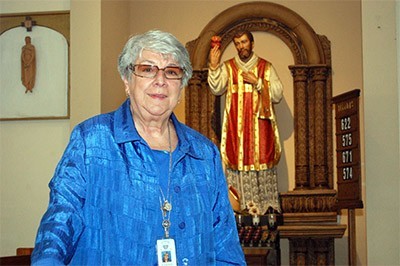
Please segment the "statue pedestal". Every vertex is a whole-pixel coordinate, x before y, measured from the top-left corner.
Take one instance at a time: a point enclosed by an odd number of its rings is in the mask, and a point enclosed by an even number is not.
[[[342,238],[346,229],[346,225],[337,224],[337,214],[336,191],[329,189],[316,189],[314,190],[296,190],[281,194],[282,207],[284,224],[278,227],[281,238],[287,238],[289,242],[290,265],[335,265],[334,238]]]

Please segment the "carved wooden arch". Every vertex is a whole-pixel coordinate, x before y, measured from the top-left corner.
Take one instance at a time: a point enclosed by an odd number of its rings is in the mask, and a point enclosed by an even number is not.
[[[326,38],[315,33],[311,27],[303,18],[293,11],[281,5],[267,2],[251,2],[236,5],[222,12],[209,22],[197,38],[187,44],[194,70],[192,78],[186,91],[186,123],[211,139],[214,143],[218,144],[220,128],[216,116],[219,111],[219,104],[216,104],[217,98],[209,92],[207,80],[207,63],[211,36],[216,35],[222,36],[221,48],[223,52],[231,40],[235,32],[244,29],[271,33],[281,39],[289,48],[293,55],[295,65],[289,66],[293,77],[294,103],[295,157],[295,189],[306,189],[323,188],[332,189],[333,185],[332,148],[332,118],[330,101],[332,96],[331,73],[330,43]]]

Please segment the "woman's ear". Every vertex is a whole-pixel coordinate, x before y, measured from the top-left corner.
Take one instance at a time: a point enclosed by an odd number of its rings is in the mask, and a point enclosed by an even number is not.
[[[125,93],[128,98],[130,94],[129,93],[129,81],[126,79],[123,80],[125,87]]]

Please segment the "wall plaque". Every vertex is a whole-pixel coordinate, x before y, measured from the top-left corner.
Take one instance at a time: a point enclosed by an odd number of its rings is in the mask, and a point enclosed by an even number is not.
[[[70,115],[70,20],[69,11],[58,11],[54,12],[44,12],[9,14],[0,14],[0,116],[0,121],[11,120],[53,119],[68,119]]]
[[[363,208],[361,184],[360,142],[359,125],[359,100],[360,90],[356,89],[332,98],[333,103],[335,107],[336,147],[337,171],[337,178],[338,192],[337,196],[338,202],[338,206],[340,209],[351,208]]]

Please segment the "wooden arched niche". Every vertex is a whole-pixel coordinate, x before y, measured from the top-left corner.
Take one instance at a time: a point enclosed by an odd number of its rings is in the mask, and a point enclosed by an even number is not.
[[[216,97],[209,92],[207,80],[208,72],[207,68],[210,40],[213,35],[220,35],[222,40],[221,46],[222,52],[229,45],[235,32],[245,29],[250,31],[267,32],[280,38],[291,50],[295,65],[288,66],[293,76],[295,153],[295,190],[306,189],[333,189],[332,148],[332,115],[330,102],[332,97],[330,45],[329,41],[323,36],[318,35],[303,18],[291,10],[281,5],[267,2],[250,2],[236,5],[222,12],[209,22],[200,34],[198,38],[188,43],[187,47],[190,54],[194,70],[193,76],[186,91],[186,124],[199,131],[218,144],[219,124],[217,116],[219,105],[216,101]]]

